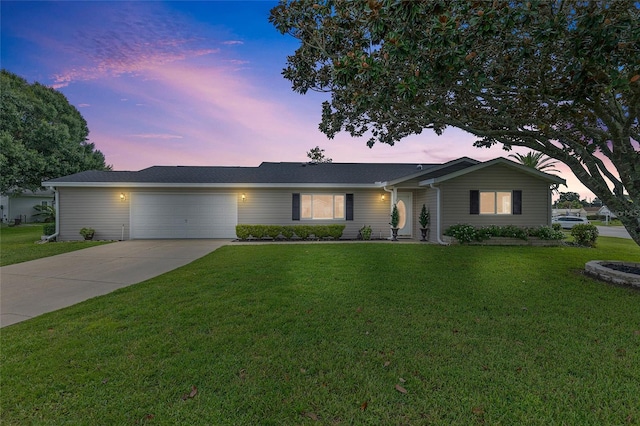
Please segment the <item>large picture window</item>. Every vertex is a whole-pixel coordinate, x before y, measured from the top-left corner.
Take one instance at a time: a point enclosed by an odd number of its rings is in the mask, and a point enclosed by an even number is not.
[[[336,219],[345,219],[345,194],[301,194],[300,199],[300,215],[301,219],[327,220]]]
[[[480,214],[496,214],[500,215],[507,214],[512,214],[512,192],[488,191],[480,191]]]

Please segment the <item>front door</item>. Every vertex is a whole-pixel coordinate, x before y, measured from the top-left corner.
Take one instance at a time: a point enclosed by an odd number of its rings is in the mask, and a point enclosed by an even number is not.
[[[396,204],[398,209],[400,219],[398,227],[399,227],[398,235],[399,237],[412,238],[412,231],[413,227],[412,222],[412,218],[413,206],[412,208],[413,192],[398,192],[397,196],[397,200]]]

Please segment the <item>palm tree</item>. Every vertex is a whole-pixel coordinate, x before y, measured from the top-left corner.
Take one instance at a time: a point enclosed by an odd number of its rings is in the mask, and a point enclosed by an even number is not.
[[[560,172],[554,167],[558,162],[540,152],[535,152],[532,151],[524,155],[516,153],[508,156],[514,158],[523,165],[546,173],[551,172]]]

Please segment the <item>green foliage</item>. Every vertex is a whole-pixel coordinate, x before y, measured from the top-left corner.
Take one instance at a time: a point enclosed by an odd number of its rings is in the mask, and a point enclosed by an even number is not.
[[[367,225],[364,225],[359,231],[359,236],[364,240],[370,240],[371,238],[372,230],[371,226]]]
[[[477,228],[468,224],[456,224],[448,228],[444,231],[444,235],[454,237],[461,243],[479,242],[487,240],[493,237],[513,238],[527,241],[529,237],[534,237],[546,240],[563,240],[565,236],[563,232],[547,226],[543,226],[535,228],[524,228],[512,225],[500,226],[492,225],[485,227]]]
[[[86,170],[106,170],[104,155],[95,148],[94,144],[87,141],[88,131],[86,122],[76,108],[70,104],[62,93],[38,83],[30,84],[20,77],[3,69],[0,74],[0,170],[0,193],[19,192],[27,189],[32,190],[40,189],[42,181]]]
[[[540,152],[529,152],[524,155],[518,153],[509,155],[509,157],[515,158],[519,163],[525,166],[544,172],[548,173],[555,172],[559,172],[555,167],[558,161],[554,161]]]
[[[468,243],[474,241],[481,241],[485,238],[479,234],[477,229],[474,226],[466,224],[457,224],[451,226],[444,231],[444,235],[453,237],[457,239],[461,243]]]
[[[560,224],[557,224],[559,229],[555,229],[556,227],[543,226],[536,228],[530,228],[528,231],[528,235],[532,237],[536,237],[545,240],[561,240],[565,238],[565,234],[562,232]]]
[[[95,233],[95,229],[86,227],[84,227],[78,232],[86,239],[93,238],[93,237]]]
[[[423,204],[419,217],[419,221],[421,228],[425,229],[428,228],[430,221],[430,213],[425,204]]]
[[[563,232],[562,231],[562,225],[559,223],[553,223],[552,225],[552,229],[555,231]]]
[[[580,245],[588,247],[595,247],[599,232],[596,226],[591,224],[580,224],[574,226],[571,230],[571,234],[574,238],[575,242]]]
[[[397,206],[398,205],[394,203],[391,215],[391,219],[390,224],[393,229],[397,228],[400,220],[399,213]]]
[[[440,135],[448,125],[477,136],[476,147],[488,147],[499,143],[506,149],[521,146],[562,162],[613,211],[632,212],[640,202],[640,155],[636,142],[640,137],[640,119],[637,112],[640,101],[640,51],[637,47],[640,36],[640,3],[632,1],[578,0],[554,1],[325,1],[283,1],[271,10],[270,22],[281,32],[299,40],[298,48],[287,60],[283,73],[297,93],[330,92],[331,98],[323,102],[320,130],[331,138],[343,130],[355,137],[370,136],[366,144],[385,143],[391,145],[429,128]],[[640,245],[637,217],[628,214],[621,217],[632,238]]]
[[[331,163],[332,159],[325,156],[324,152],[326,151],[318,146],[315,147],[308,152],[307,151],[307,156],[310,160],[310,162],[314,164],[327,163]]]
[[[342,236],[346,225],[295,225],[291,226],[273,225],[251,225],[241,224],[236,226],[236,234],[239,239],[246,240],[252,237],[257,239],[261,239],[265,237],[276,239],[281,236],[287,240],[291,240],[295,236],[301,239],[305,240],[313,236],[317,239],[329,238],[338,239]]]
[[[43,225],[43,235],[49,236],[55,234],[56,230],[56,226],[55,223],[45,223],[47,224]]]
[[[56,215],[56,211],[54,206],[48,205],[45,206],[41,205],[36,205],[32,208],[38,212],[32,216],[42,219],[45,222],[51,222],[55,221]]]

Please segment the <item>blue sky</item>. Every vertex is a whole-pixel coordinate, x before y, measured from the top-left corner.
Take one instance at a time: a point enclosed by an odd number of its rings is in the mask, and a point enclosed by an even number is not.
[[[31,82],[37,81],[60,90],[87,120],[91,140],[116,170],[136,170],[155,165],[236,165],[255,166],[264,161],[306,161],[306,151],[319,145],[334,162],[442,162],[464,156],[485,160],[510,154],[497,147],[489,149],[473,148],[473,135],[449,128],[441,137],[426,129],[421,135],[409,137],[392,147],[378,143],[371,149],[366,146],[366,138],[357,139],[343,133],[331,141],[318,130],[323,94],[311,93],[303,96],[293,92],[288,81],[280,75],[288,56],[298,47],[295,39],[282,35],[268,22],[269,10],[278,3],[271,1],[124,2],[116,1],[55,2],[1,1],[1,66]],[[569,190],[593,197],[563,165],[560,169],[569,186]]]

